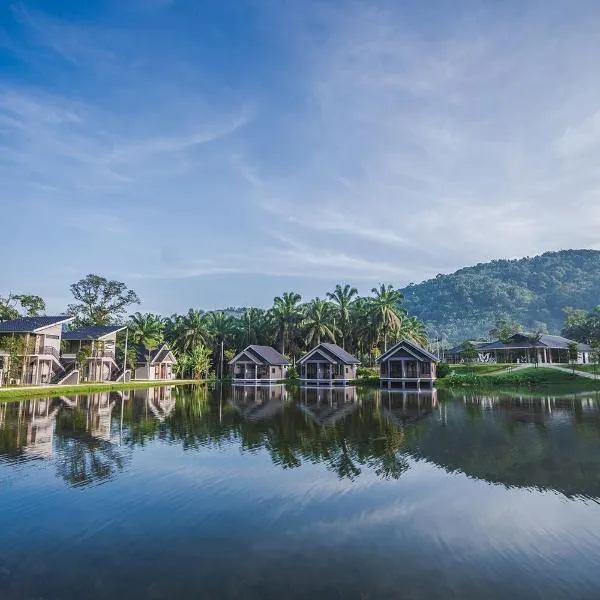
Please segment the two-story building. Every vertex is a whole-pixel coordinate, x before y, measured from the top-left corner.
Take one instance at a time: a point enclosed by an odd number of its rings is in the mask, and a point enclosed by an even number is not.
[[[114,373],[118,372],[119,368],[116,362],[116,342],[118,333],[125,330],[126,326],[118,325],[111,325],[103,326],[97,325],[74,329],[63,333],[63,341],[62,362],[66,369],[72,366],[78,366],[80,381],[110,381]]]
[[[60,356],[63,327],[73,319],[62,315],[54,316],[22,317],[17,319],[0,322],[0,369],[4,382],[25,385],[36,385],[52,383],[54,378],[65,372]]]

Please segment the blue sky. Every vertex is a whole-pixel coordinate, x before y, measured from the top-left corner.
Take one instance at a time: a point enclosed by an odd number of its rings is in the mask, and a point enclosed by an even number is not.
[[[270,304],[273,296],[289,289],[320,297],[337,282],[351,282],[365,293],[379,281],[402,285],[492,258],[516,257],[564,248],[600,247],[600,35],[600,7],[595,0],[576,2],[419,1],[237,0],[44,0],[15,2],[0,0],[0,110],[1,294],[12,291],[43,294],[51,311],[61,311],[69,300],[68,285],[90,271],[125,281],[143,298],[143,309],[168,313],[187,309]]]

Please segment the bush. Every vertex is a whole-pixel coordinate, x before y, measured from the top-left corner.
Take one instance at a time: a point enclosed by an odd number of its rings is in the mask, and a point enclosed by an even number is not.
[[[287,377],[285,378],[293,380],[295,379],[299,379],[299,374],[295,366],[290,366],[287,371]]]
[[[452,367],[449,364],[445,363],[439,363],[437,367],[437,376],[438,378],[442,378],[446,377],[450,375],[452,371]]]
[[[357,378],[366,379],[379,379],[379,370],[378,368],[359,366],[357,369]]]

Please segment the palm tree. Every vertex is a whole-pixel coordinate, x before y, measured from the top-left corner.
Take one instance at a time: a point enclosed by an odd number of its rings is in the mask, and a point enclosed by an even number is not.
[[[374,295],[370,300],[370,307],[374,325],[383,336],[384,344],[384,352],[387,351],[387,344],[389,335],[401,329],[402,323],[405,313],[401,306],[401,302],[403,298],[402,293],[391,285],[380,284],[379,287],[375,287],[371,290]]]
[[[213,351],[216,358],[215,363],[218,363],[221,375],[223,374],[222,355],[221,350],[225,345],[229,343],[234,332],[234,325],[233,318],[221,311],[208,313],[207,318],[207,323],[213,344]]]
[[[238,326],[240,337],[242,341],[241,345],[246,346],[258,343],[263,323],[264,311],[250,307],[245,309],[241,317],[238,321]]]
[[[358,290],[346,283],[343,287],[338,283],[333,292],[327,293],[327,297],[335,303],[336,307],[336,313],[339,320],[339,328],[341,335],[342,347],[345,348],[347,338],[350,332],[350,319],[352,304],[355,298],[358,294]]]
[[[332,323],[333,315],[332,304],[319,298],[315,298],[305,305],[304,312],[305,316],[301,323],[305,330],[305,339],[308,346],[320,344],[322,337],[335,342],[335,336],[340,330]]]
[[[290,334],[294,332],[295,327],[301,319],[302,315],[299,305],[301,298],[300,294],[293,292],[285,292],[281,296],[275,297],[273,306],[270,312],[271,319],[276,327],[281,341],[281,351],[283,355],[290,338]]]
[[[210,336],[208,331],[206,314],[200,310],[189,309],[188,313],[182,317],[180,319],[176,326],[176,330],[174,333],[174,342],[176,347],[182,352],[191,352],[198,344],[206,344]]]
[[[131,316],[128,325],[129,337],[133,344],[142,345],[149,349],[155,348],[162,343],[164,336],[164,322],[159,316],[151,313],[144,313],[137,312]]]

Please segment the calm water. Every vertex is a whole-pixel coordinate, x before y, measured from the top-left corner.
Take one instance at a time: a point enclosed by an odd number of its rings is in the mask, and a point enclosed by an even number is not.
[[[125,395],[101,394],[0,404],[0,599],[213,598],[251,599],[508,598],[600,598],[600,396],[592,394],[568,397],[521,398],[512,396],[454,397],[351,390],[292,392],[277,386],[269,389],[189,388],[142,390]]]

